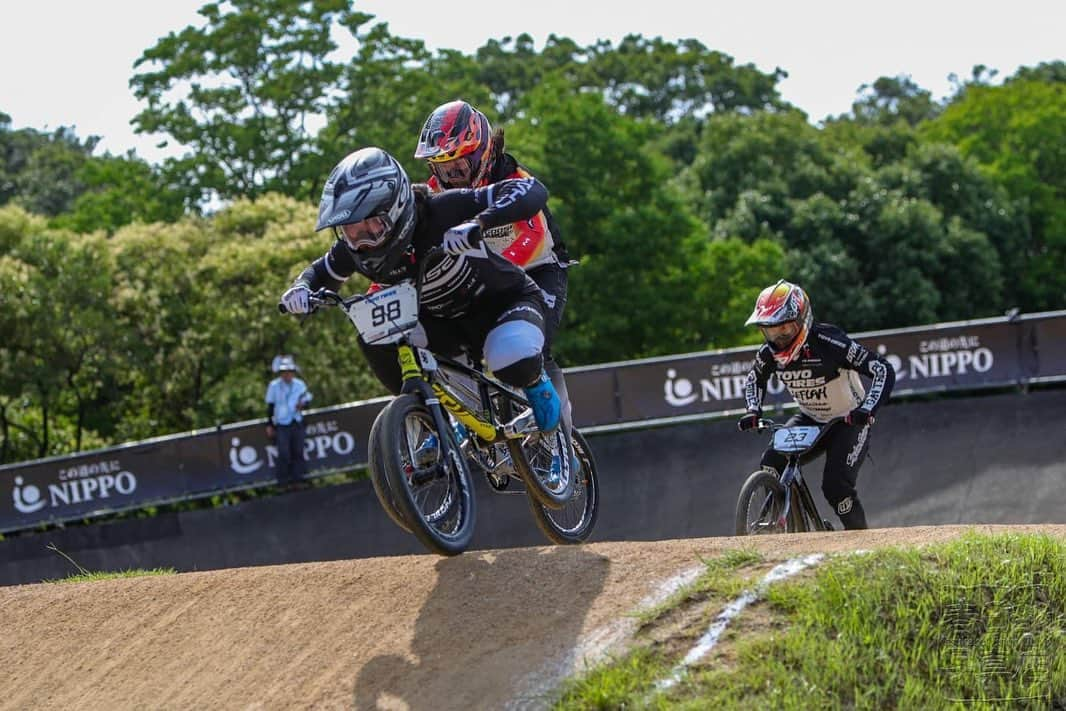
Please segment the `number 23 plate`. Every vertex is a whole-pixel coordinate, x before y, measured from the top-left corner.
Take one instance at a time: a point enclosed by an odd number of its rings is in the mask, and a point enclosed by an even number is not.
[[[418,320],[417,294],[413,285],[408,282],[404,282],[374,293],[351,305],[347,312],[350,319],[367,343],[395,342],[405,332],[417,324]]]

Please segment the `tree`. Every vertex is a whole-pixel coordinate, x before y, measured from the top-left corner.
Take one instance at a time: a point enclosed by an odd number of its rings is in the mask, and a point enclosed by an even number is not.
[[[923,135],[928,140],[949,142],[957,145],[962,154],[976,161],[990,178],[1002,185],[1027,214],[1030,238],[1019,250],[1024,257],[1020,270],[1019,307],[1029,310],[1061,308],[1066,301],[1066,278],[1060,266],[1066,261],[1066,149],[1066,82],[1019,79],[997,86],[970,86],[962,97],[955,100],[938,119],[923,126]]]
[[[860,97],[852,106],[853,120],[860,123],[886,126],[901,122],[913,127],[923,121],[934,118],[940,113],[941,107],[932,98],[931,92],[919,86],[907,74],[894,77],[880,77],[871,84],[863,84],[859,90]]]
[[[172,183],[198,186],[204,197],[214,194],[224,199],[259,195],[276,189],[293,195],[309,193],[309,181],[317,177],[319,163],[313,159],[312,121],[323,113],[340,76],[340,66],[326,57],[338,47],[330,36],[334,28],[344,28],[353,34],[372,16],[352,11],[347,0],[231,0],[206,4],[199,10],[207,24],[167,35],[143,53],[134,66],[143,70],[129,81],[138,99],[146,100],[149,106],[132,120],[138,133],[163,133],[189,149],[182,158],[166,160],[166,171]],[[190,89],[175,97],[187,83]]]

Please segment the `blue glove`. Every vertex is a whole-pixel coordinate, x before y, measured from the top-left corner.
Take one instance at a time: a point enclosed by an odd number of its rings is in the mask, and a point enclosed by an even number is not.
[[[849,413],[845,418],[845,422],[849,425],[859,427],[866,425],[868,423],[872,424],[875,421],[872,415],[868,410],[861,408],[856,408]]]
[[[442,246],[445,252],[453,256],[457,256],[476,247],[480,241],[480,225],[474,221],[462,223],[446,231],[443,238]]]

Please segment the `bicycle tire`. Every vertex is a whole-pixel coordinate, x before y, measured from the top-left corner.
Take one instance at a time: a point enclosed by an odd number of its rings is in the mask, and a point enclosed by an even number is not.
[[[454,440],[454,432],[437,432],[431,413],[416,394],[402,394],[388,404],[381,414],[382,422],[379,437],[384,471],[398,511],[409,524],[411,532],[427,549],[444,556],[458,555],[468,547],[473,536],[476,513],[473,480],[466,462]],[[413,490],[412,477],[419,471],[428,471],[433,467],[440,466],[439,460],[429,467],[418,468],[415,458],[416,442],[411,442],[408,419],[413,418],[422,432],[435,434],[439,439],[447,437],[452,446],[451,473],[446,476],[445,495],[436,508],[427,514],[415,496],[440,481],[439,477],[417,486],[418,491]]]
[[[411,533],[411,528],[397,506],[395,494],[389,485],[382,459],[382,455],[385,449],[380,440],[384,408],[375,419],[372,425],[369,437],[368,456],[368,471],[372,486],[380,504],[390,519],[405,531]]]
[[[765,470],[757,470],[748,477],[741,489],[737,503],[735,518],[734,534],[738,536],[753,535],[751,528],[752,523],[748,520],[750,508],[753,499],[760,490],[767,492],[767,496],[772,497],[772,501],[765,499],[760,508],[759,520],[766,519],[767,533],[784,533],[801,532],[806,530],[801,513],[797,507],[798,501],[793,497],[784,530],[773,524],[779,517],[779,512],[784,508],[784,490],[777,476]],[[767,510],[763,510],[766,504],[771,507]]]
[[[542,473],[550,470],[553,453],[557,451],[568,452],[567,436],[561,426],[549,433],[538,432],[520,440],[516,439],[508,440],[507,444],[515,470],[525,483],[527,494],[541,504],[552,509],[563,509],[572,497],[576,478],[571,469],[570,462],[566,462],[558,486],[550,486],[547,479]]]
[[[533,497],[526,497],[538,528],[552,542],[561,545],[574,545],[582,543],[590,536],[598,517],[600,497],[599,493],[598,474],[593,453],[582,433],[574,427],[572,431],[573,446],[581,467],[575,479],[574,493],[567,505],[561,509],[553,509],[545,506]],[[554,516],[565,515],[571,507],[582,507],[575,523],[571,525],[565,525],[556,520]]]

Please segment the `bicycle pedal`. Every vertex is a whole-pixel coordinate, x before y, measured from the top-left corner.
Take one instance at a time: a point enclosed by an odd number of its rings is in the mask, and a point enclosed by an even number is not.
[[[531,408],[527,408],[510,421],[502,426],[507,436],[512,436],[525,433],[536,429],[536,422]]]
[[[491,473],[486,473],[486,476],[491,487],[496,491],[501,492],[507,489],[511,480],[510,476],[506,474],[498,475]]]

